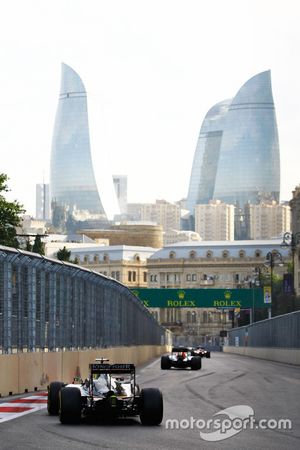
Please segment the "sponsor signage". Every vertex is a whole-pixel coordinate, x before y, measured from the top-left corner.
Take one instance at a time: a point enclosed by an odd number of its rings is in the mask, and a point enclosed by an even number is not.
[[[262,288],[244,289],[217,289],[211,288],[207,289],[170,289],[136,288],[131,290],[146,307],[175,308],[229,308],[234,309],[257,308],[262,308],[267,306],[265,300],[265,294]]]
[[[294,292],[294,285],[293,274],[291,273],[285,273],[283,277],[283,285],[284,293],[287,294],[293,294]]]

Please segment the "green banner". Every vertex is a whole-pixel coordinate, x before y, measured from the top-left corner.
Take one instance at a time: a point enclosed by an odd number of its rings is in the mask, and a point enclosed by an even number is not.
[[[270,303],[267,302],[262,288],[238,289],[216,289],[212,288],[200,289],[170,289],[136,288],[131,290],[147,307],[172,308],[182,308],[186,307],[193,308],[240,308],[242,309],[270,307]]]

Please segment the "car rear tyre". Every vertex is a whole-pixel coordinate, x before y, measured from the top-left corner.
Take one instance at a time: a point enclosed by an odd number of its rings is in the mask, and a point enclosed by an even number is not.
[[[48,387],[47,408],[49,415],[58,415],[59,411],[59,395],[61,388],[65,385],[61,382],[54,381],[56,382],[51,382],[49,386]]]
[[[191,369],[193,370],[197,370],[201,369],[202,363],[201,357],[194,357],[193,359],[192,357],[191,364]]]
[[[81,393],[79,389],[75,387],[66,387],[61,389],[60,394],[60,409],[59,413],[61,424],[68,424],[79,423],[81,418]]]
[[[163,370],[167,370],[171,368],[171,366],[170,361],[168,356],[162,356],[161,359],[161,369]]]
[[[206,358],[210,358],[211,356],[210,352],[207,352],[206,354]]]
[[[143,425],[158,425],[162,422],[163,414],[163,399],[162,394],[160,390],[156,388],[146,388],[141,390],[141,401],[140,420]]]

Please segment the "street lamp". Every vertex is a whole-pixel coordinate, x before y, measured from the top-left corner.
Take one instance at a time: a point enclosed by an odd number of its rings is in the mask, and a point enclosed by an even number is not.
[[[250,310],[250,324],[254,323],[255,321],[255,294],[254,296],[255,291],[255,287],[260,287],[261,285],[261,274],[262,268],[259,266],[254,268],[254,276],[250,281],[250,288],[252,288],[252,307]]]
[[[287,232],[283,234],[283,241],[281,245],[281,247],[289,247],[291,248],[292,256],[292,264],[293,284],[293,291],[295,295],[295,289],[295,256],[298,244],[300,243],[300,232],[295,233]]]
[[[279,264],[282,263],[282,257],[281,253],[276,250],[271,251],[273,252],[268,252],[266,256],[266,262],[270,267],[270,300],[272,303],[273,285],[273,270],[276,263],[276,261],[280,261]],[[268,308],[268,318],[271,318],[271,308],[272,307]]]

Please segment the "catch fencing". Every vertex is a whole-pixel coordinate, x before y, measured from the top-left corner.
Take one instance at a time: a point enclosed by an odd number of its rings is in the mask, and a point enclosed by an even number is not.
[[[171,345],[171,333],[159,325],[152,315],[147,309],[126,286],[117,281],[91,270],[69,263],[54,260],[32,253],[0,246],[0,353],[70,350],[143,345]]]
[[[300,311],[297,311],[268,319],[228,331],[228,346],[245,347],[280,348],[299,349],[300,347]]]

